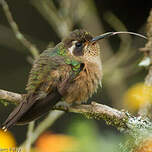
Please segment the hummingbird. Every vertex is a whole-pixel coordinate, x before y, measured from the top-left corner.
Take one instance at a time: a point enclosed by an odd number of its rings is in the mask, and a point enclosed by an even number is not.
[[[102,69],[101,55],[100,47],[97,41],[110,36],[123,33],[121,32],[110,32],[94,37],[88,32],[82,29],[79,29],[72,32],[53,48],[49,48],[41,53],[39,57],[35,60],[31,70],[29,76],[28,82],[26,88],[27,93],[23,96],[23,100],[19,104],[8,117],[6,121],[3,123],[2,128],[5,131],[14,125],[26,124],[27,123],[38,118],[52,109],[54,105],[58,103],[63,101],[70,105],[73,104],[78,104],[85,103],[97,90],[99,86],[102,86],[102,82],[101,84],[103,74]],[[139,35],[139,34],[130,32],[130,34]],[[145,38],[144,36],[140,35],[141,36]]]

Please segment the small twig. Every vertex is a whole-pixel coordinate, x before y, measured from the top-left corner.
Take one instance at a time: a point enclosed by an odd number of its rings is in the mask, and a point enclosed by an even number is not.
[[[53,111],[51,112],[50,112],[48,116],[47,115],[46,119],[43,120],[37,127],[33,132],[30,141],[32,145],[40,135],[49,127],[62,115],[63,115],[64,112],[62,111]],[[25,142],[21,145],[21,147],[25,147],[23,146],[27,143]]]
[[[5,14],[10,25],[17,39],[28,49],[29,49],[34,58],[36,58],[39,54],[39,52],[37,48],[30,42],[29,42],[19,30],[18,26],[13,19],[13,18],[7,3],[5,0],[0,0],[0,4],[1,4]]]
[[[31,3],[39,12],[48,22],[54,29],[54,31],[56,31],[59,37],[62,38],[66,36],[72,28],[72,24],[68,24],[64,17],[60,15],[58,10],[55,6],[53,1],[46,0],[40,1],[42,0],[32,0]]]
[[[25,142],[27,144],[25,146],[26,152],[30,152],[31,147],[32,143],[33,132],[34,126],[35,125],[34,121],[33,121],[29,123],[28,127],[27,138]]]

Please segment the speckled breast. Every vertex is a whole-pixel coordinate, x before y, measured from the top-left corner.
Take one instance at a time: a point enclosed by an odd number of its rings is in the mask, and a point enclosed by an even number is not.
[[[66,96],[64,96],[64,100],[68,103],[74,103],[81,104],[82,102],[86,102],[90,96],[91,97],[97,90],[99,85],[101,86],[102,72],[101,65],[99,66],[98,64],[94,63],[88,63],[87,65],[86,63],[83,69],[75,79],[72,84],[68,88]]]

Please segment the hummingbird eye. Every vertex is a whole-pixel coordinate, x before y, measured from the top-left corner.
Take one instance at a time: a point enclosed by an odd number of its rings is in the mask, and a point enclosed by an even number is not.
[[[78,42],[74,45],[78,48],[82,47],[82,42]]]
[[[75,56],[82,56],[83,54],[83,42],[81,41],[77,42],[76,42],[74,46],[73,44],[73,51],[72,51]]]

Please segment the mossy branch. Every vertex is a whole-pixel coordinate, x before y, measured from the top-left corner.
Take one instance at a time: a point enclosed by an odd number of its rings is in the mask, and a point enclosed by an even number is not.
[[[125,130],[132,129],[138,126],[139,130],[141,128],[151,129],[152,127],[151,123],[149,120],[141,119],[143,118],[133,116],[127,112],[118,110],[105,105],[94,102],[90,103],[92,104],[85,105],[81,104],[83,105],[70,106],[68,110],[63,107],[59,106],[55,106],[54,109],[54,110],[58,110],[71,112],[85,115],[88,118],[93,118],[98,120],[102,119],[105,120],[108,125],[111,125],[117,128],[118,129]],[[23,95],[7,91],[3,90],[0,90],[0,99],[4,99],[16,105],[20,102],[22,101]]]
[[[15,105],[20,103],[22,100],[22,95],[15,93],[3,90],[0,89],[0,99],[2,100],[6,100],[12,103],[12,104],[16,104]]]

